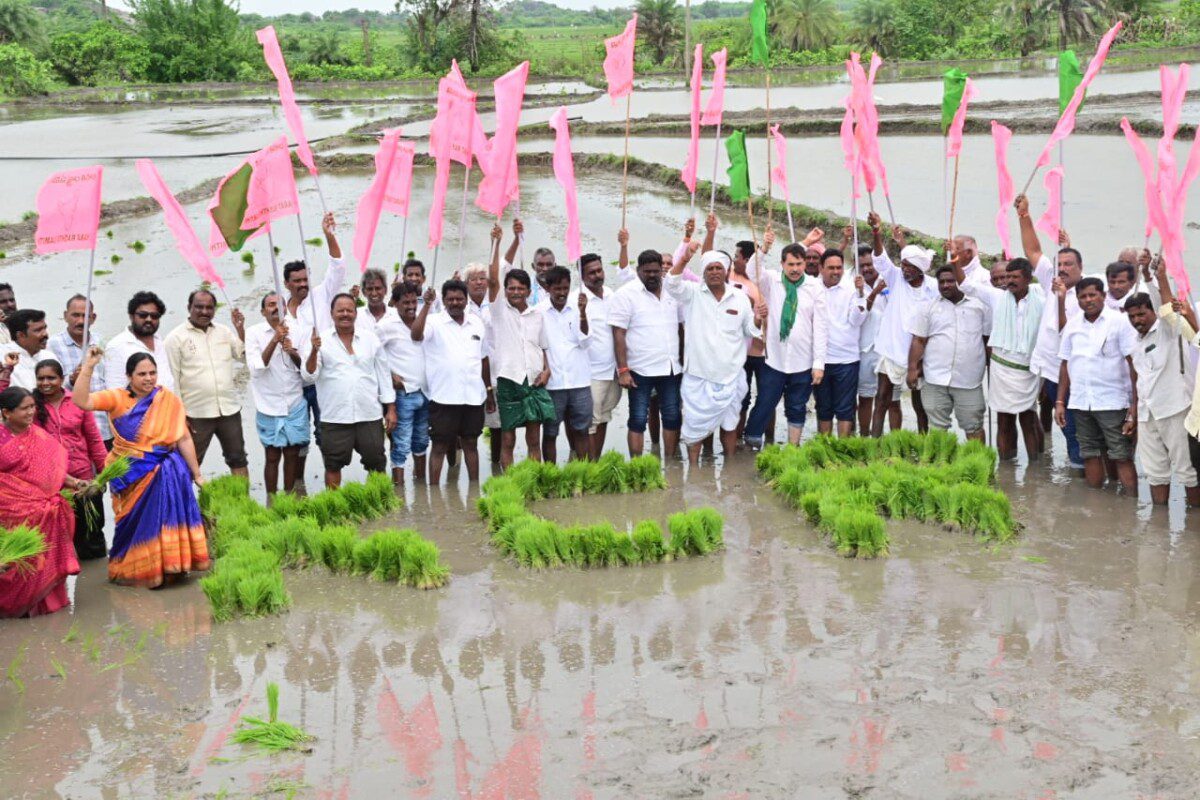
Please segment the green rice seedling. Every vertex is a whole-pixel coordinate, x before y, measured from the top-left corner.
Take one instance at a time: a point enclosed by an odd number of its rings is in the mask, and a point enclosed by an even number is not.
[[[569,498],[582,496],[586,488],[589,476],[593,469],[593,463],[586,461],[575,460],[569,462],[563,467],[558,486],[557,496],[561,498]]]
[[[557,541],[559,528],[553,522],[535,517],[531,517],[534,522],[526,528],[526,536],[517,540],[515,544],[519,555],[524,554],[534,568],[550,568],[563,566],[563,562],[559,554],[559,550]]]
[[[625,474],[625,463],[620,454],[615,451],[610,451],[602,455],[596,464],[596,468],[592,476],[591,484],[588,488],[589,492],[599,494],[617,494],[624,493],[629,490]]]
[[[632,490],[638,492],[644,492],[654,490],[662,490],[667,488],[667,483],[662,471],[661,461],[655,456],[650,454],[645,454],[630,459],[627,464],[628,481]]]
[[[557,541],[558,552],[563,564],[567,566],[580,567],[586,566],[586,553],[584,537],[587,529],[583,526],[570,526],[561,529]]]
[[[85,634],[83,641],[81,643],[81,648],[88,660],[94,663],[99,660],[100,648],[95,632],[90,632]]]
[[[15,655],[10,661],[6,670],[6,680],[12,684],[17,692],[23,695],[25,691],[25,685],[19,676],[20,671],[25,659],[27,648],[27,644],[22,644]]]
[[[355,517],[346,499],[338,489],[326,489],[310,497],[304,509],[322,526],[334,524],[351,519]]]
[[[237,598],[241,613],[251,616],[263,616],[277,613],[291,606],[291,599],[284,585],[282,573],[278,570],[259,573],[247,573],[240,576],[236,584]]]
[[[375,510],[375,516],[381,516],[401,506],[403,502],[396,492],[396,488],[388,474],[384,473],[368,473],[364,484],[369,494],[371,507]]]
[[[678,558],[690,555],[699,555],[704,553],[706,544],[702,530],[692,515],[687,512],[679,512],[669,516],[668,521],[669,540],[667,546],[667,550],[671,558]]]
[[[47,551],[48,547],[44,537],[38,528],[20,525],[8,531],[0,530],[0,574],[12,568],[26,575],[35,569],[34,560]]]
[[[302,498],[288,492],[278,492],[270,497],[270,511],[280,519],[305,515],[306,498]]]
[[[346,502],[355,521],[361,521],[378,516],[382,511],[376,508],[376,496],[362,483],[347,483],[340,486],[340,493]]]
[[[436,545],[414,533],[405,553],[405,561],[403,573],[404,582],[408,585],[423,590],[438,588],[445,585],[449,578],[449,569],[440,563],[440,552]]]
[[[59,677],[61,679],[65,680],[67,676],[66,670],[63,664],[54,657],[50,657],[50,663],[55,672]]]
[[[692,513],[699,526],[705,541],[710,550],[720,549],[723,545],[723,532],[724,520],[721,514],[711,507],[696,508]]]
[[[822,496],[820,492],[816,491],[810,491],[801,496],[798,503],[798,507],[802,510],[808,520],[813,523],[817,522],[820,518],[820,505]]]
[[[985,538],[1003,543],[1008,541],[1016,535],[1017,525],[1012,517],[1010,500],[1000,492],[991,492],[987,500],[981,504],[978,514],[978,530]]]
[[[295,726],[278,721],[278,684],[271,682],[267,686],[268,719],[264,721],[260,718],[245,716],[231,737],[232,741],[239,744],[251,745],[270,752],[281,752],[289,750],[302,750],[316,738]]]
[[[904,460],[916,460],[920,452],[921,442],[919,434],[910,430],[902,430],[891,431],[880,439],[878,452],[880,456]]]
[[[129,248],[135,252],[140,254],[145,250],[146,246],[141,240],[136,240],[129,244]]]
[[[503,555],[513,555],[514,551],[517,532],[521,527],[527,524],[526,517],[532,517],[532,515],[522,513],[511,517],[502,525],[494,529],[491,538],[491,544],[499,550]]]
[[[266,548],[274,552],[283,566],[291,567],[304,566],[314,560],[319,559],[319,541],[321,534],[321,526],[311,517],[293,517],[280,520],[262,530],[260,538]]]
[[[202,509],[207,513],[213,514],[219,511],[219,501],[248,497],[249,487],[249,480],[245,477],[231,474],[219,477],[204,483],[199,492],[199,503]]]
[[[320,534],[317,538],[315,558],[332,572],[348,572],[353,570],[355,564],[354,559],[354,550],[360,539],[354,528],[346,526],[330,526],[320,529]]]
[[[961,457],[954,461],[948,468],[950,479],[955,482],[969,483],[979,486],[986,486],[990,484],[993,478],[995,467],[995,460],[984,453],[973,453],[973,454]]]
[[[241,255],[240,260],[247,265],[252,267],[255,263],[255,258],[252,252],[247,251]]]
[[[70,643],[74,641],[78,638],[79,630],[78,622],[73,622],[67,633],[62,640],[63,643]]]
[[[644,563],[654,563],[662,560],[665,552],[665,547],[662,528],[655,520],[642,520],[635,525],[632,535],[632,540],[640,555],[640,560]]]
[[[114,253],[110,255],[110,263],[114,266],[120,263],[124,259],[119,255]],[[108,272],[111,274],[111,271]]]
[[[373,579],[380,581],[400,581],[402,576],[405,550],[414,534],[408,530],[386,529],[377,532],[356,544],[354,551],[355,572],[370,574]]]
[[[769,481],[773,480],[781,474],[785,468],[783,450],[780,445],[770,445],[762,449],[755,458],[755,465],[758,472]]]
[[[509,521],[522,516],[526,514],[524,502],[507,498],[496,502],[492,507],[489,519],[489,528],[494,532],[498,531],[506,525]]]
[[[641,554],[630,535],[623,532],[615,532],[613,553],[622,565],[634,565],[640,563],[641,559]]]

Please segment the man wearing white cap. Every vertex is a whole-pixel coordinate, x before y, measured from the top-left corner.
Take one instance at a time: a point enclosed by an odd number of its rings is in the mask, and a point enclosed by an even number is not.
[[[903,230],[897,226],[893,231],[893,238],[901,248],[901,267],[896,267],[884,249],[879,215],[871,211],[867,218],[873,233],[873,262],[877,272],[889,288],[889,300],[880,324],[875,349],[880,356],[877,371],[879,379],[870,435],[877,437],[882,435],[885,416],[892,399],[893,388],[904,385],[908,372],[908,358],[912,335],[909,331],[914,317],[923,305],[939,296],[933,281],[926,278],[934,253],[918,246],[906,244]],[[920,396],[920,382],[912,389],[912,399],[919,431],[927,430],[928,422]]]
[[[703,284],[686,281],[683,276],[686,261],[699,247],[693,242],[682,258],[676,258],[665,282],[665,289],[683,308],[685,332],[682,388],[683,420],[680,438],[687,448],[690,465],[697,465],[703,440],[719,429],[724,454],[727,458],[734,452],[742,400],[748,390],[744,364],[749,341],[760,335],[749,299],[742,291],[726,283],[732,259],[721,251],[708,251],[701,257]]]

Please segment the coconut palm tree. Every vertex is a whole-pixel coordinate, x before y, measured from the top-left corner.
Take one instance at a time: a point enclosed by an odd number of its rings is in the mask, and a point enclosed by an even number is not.
[[[854,38],[885,58],[896,52],[896,31],[894,23],[895,11],[893,0],[861,0],[853,8],[852,15]]]
[[[0,44],[13,43],[28,43],[40,39],[42,32],[41,17],[26,0],[0,0]]]
[[[838,39],[842,22],[832,0],[779,0],[774,5],[770,19],[774,36],[781,44],[794,50],[821,50]]]
[[[638,16],[638,35],[653,52],[655,63],[662,64],[670,53],[674,52],[683,35],[683,25],[682,16],[675,0],[639,0],[636,9]]]
[[[1053,17],[1058,36],[1059,50],[1066,49],[1070,43],[1093,37],[1097,31],[1096,18],[1106,12],[1107,3],[1103,0],[1047,0],[1047,7]]]
[[[1002,19],[1009,20],[1020,33],[1019,47],[1021,56],[1027,56],[1042,45],[1043,38],[1048,11],[1046,0],[1004,0],[997,10]]]

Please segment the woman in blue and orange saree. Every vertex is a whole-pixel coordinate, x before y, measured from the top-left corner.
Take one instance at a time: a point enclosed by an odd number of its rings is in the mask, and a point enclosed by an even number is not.
[[[107,412],[115,438],[109,460],[125,457],[132,463],[128,474],[109,483],[116,522],[114,540],[109,555],[109,580],[118,584],[156,588],[189,572],[208,570],[210,563],[205,531],[192,485],[202,482],[193,443],[187,427],[184,407],[178,396],[157,384],[157,365],[153,357],[144,352],[132,354],[126,363],[127,387],[93,393],[77,392],[72,398],[81,409]],[[92,347],[74,385],[89,386],[92,371],[100,359],[100,351]]]

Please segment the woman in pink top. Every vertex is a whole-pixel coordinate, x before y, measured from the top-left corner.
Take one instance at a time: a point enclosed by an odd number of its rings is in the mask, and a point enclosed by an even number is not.
[[[70,392],[64,390],[62,365],[56,360],[46,359],[35,366],[36,389],[33,393],[36,404],[35,424],[44,430],[67,451],[67,472],[70,477],[90,482],[104,465],[107,454],[93,415],[80,409],[72,401]],[[108,554],[103,531],[104,513],[103,498],[99,493],[84,497],[78,495],[74,501],[75,519],[74,545],[79,560],[102,558]],[[7,387],[7,379],[0,377],[0,390]],[[95,510],[89,512],[85,508],[89,503]]]

